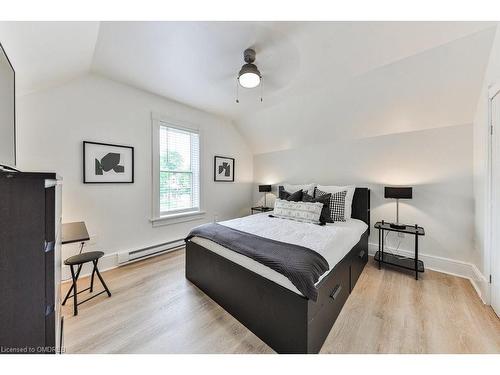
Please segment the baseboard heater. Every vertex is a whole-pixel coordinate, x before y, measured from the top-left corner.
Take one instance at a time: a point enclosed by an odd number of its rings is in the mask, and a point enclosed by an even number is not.
[[[148,257],[156,256],[169,251],[180,248],[185,246],[184,239],[175,240],[147,247],[140,249],[133,250],[128,252],[122,252],[118,253],[118,263],[121,264],[134,261]]]

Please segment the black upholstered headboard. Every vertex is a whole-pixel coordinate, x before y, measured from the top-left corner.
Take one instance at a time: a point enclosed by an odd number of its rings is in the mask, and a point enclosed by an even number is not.
[[[368,226],[370,230],[370,189],[366,188],[356,188],[355,191],[352,204],[352,212],[351,217],[357,219],[364,221]],[[283,186],[278,186],[278,197],[280,192],[283,190]]]
[[[351,217],[357,219],[364,221],[368,226],[368,230],[370,230],[370,189],[366,188],[356,188],[355,191],[352,204],[352,212]]]

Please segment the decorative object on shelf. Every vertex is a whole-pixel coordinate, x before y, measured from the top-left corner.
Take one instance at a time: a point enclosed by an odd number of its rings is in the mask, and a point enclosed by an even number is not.
[[[214,181],[219,182],[234,182],[234,176],[235,160],[234,158],[219,156],[214,156]]]
[[[134,183],[134,148],[130,146],[126,146],[102,143],[83,141],[83,183]]]
[[[244,51],[244,59],[245,63],[240,70],[238,74],[237,80],[236,95],[236,103],[239,103],[239,86],[241,85],[243,88],[250,89],[254,88],[260,85],[261,87],[261,92],[260,101],[263,102],[262,94],[263,82],[261,73],[257,67],[254,63],[256,56],[255,50],[249,48]]]
[[[385,187],[384,192],[384,198],[388,199],[389,198],[396,199],[396,223],[391,223],[390,226],[394,229],[404,229],[407,225],[399,223],[399,199],[412,199],[412,187]]]
[[[419,227],[416,223],[415,226],[400,224],[401,228],[394,228],[393,224],[383,221],[377,222],[374,226],[379,232],[379,241],[378,245],[379,249],[375,254],[374,259],[378,264],[379,270],[382,264],[386,264],[410,270],[415,272],[415,279],[418,280],[418,274],[424,272],[424,263],[419,259],[418,250],[419,252],[418,243],[418,237],[426,235],[423,227]],[[384,249],[385,231],[390,231],[408,234],[414,236],[414,241],[415,245],[414,250],[414,258],[397,255],[390,252],[386,252]]]
[[[264,208],[267,208],[267,204],[266,197],[268,192],[271,192],[272,188],[272,186],[270,185],[259,185],[259,192],[263,192],[264,194]]]

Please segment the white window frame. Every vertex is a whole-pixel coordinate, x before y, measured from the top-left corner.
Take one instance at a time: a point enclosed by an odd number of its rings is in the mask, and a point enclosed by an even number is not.
[[[203,189],[203,170],[202,166],[203,144],[203,138],[199,127],[188,123],[180,122],[152,112],[152,151],[151,155],[152,159],[152,216],[151,221],[154,226],[166,225],[195,220],[202,218],[205,214],[204,208]],[[162,215],[160,211],[160,159],[159,140],[160,128],[162,125],[183,131],[198,133],[199,137],[199,204],[199,209],[186,209],[173,211],[172,213]]]

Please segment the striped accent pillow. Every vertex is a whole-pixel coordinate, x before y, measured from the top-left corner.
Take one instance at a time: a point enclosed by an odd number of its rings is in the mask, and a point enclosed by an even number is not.
[[[274,206],[273,216],[280,218],[288,219],[307,223],[320,224],[320,218],[323,204],[318,202],[314,203],[306,202],[298,202],[288,201],[280,199],[276,199]]]
[[[345,204],[347,191],[346,190],[335,193],[328,193],[320,190],[316,188],[315,193],[315,197],[322,196],[322,195],[331,194],[330,203],[329,205],[331,218],[332,222],[340,221],[345,222],[346,221],[345,214]]]

